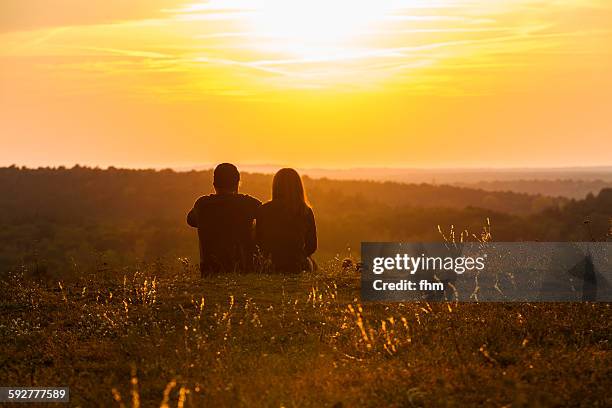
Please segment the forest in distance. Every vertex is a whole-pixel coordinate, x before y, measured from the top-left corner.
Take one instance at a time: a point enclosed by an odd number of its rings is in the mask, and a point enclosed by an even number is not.
[[[17,268],[42,278],[66,278],[88,271],[113,268],[138,262],[180,258],[197,261],[197,242],[195,232],[185,223],[185,215],[199,196],[212,192],[212,172],[208,170],[180,172],[169,170],[98,169],[85,167],[28,169],[13,166],[0,169],[0,273],[4,274]],[[596,194],[590,193],[583,199],[578,199],[443,185],[322,179],[316,179],[305,176],[304,180],[309,200],[315,212],[319,234],[319,248],[315,257],[320,263],[336,257],[358,257],[360,241],[441,241],[440,230],[466,231],[477,236],[489,222],[494,241],[570,241],[609,240],[612,236],[612,189],[603,189]],[[241,191],[265,201],[270,198],[271,174],[242,173]]]
[[[590,193],[596,194],[604,188],[612,188],[612,167],[524,168],[401,168],[391,168],[373,167],[366,168],[329,169],[311,168],[298,169],[303,174],[315,178],[326,178],[338,180],[352,180],[389,181],[412,184],[419,184],[424,183],[438,185],[448,185],[493,191],[510,191],[535,195],[558,196],[579,199],[583,199]],[[273,174],[277,166],[243,166],[248,172]],[[174,170],[202,170],[208,167],[200,166],[193,168],[183,167]]]

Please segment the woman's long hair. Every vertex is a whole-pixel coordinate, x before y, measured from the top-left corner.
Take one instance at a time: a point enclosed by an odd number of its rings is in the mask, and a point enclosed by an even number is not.
[[[290,212],[297,215],[305,213],[308,205],[302,181],[297,171],[291,168],[283,168],[276,173],[273,179],[272,192],[272,200],[280,203]]]

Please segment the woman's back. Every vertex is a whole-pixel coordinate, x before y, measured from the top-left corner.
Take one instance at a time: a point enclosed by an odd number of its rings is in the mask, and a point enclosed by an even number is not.
[[[307,258],[314,253],[317,247],[316,227],[312,210],[306,204],[301,211],[291,210],[279,200],[273,200],[259,207],[256,223],[257,242],[263,254],[270,257],[275,270],[279,272],[298,272],[304,270],[308,262]]]

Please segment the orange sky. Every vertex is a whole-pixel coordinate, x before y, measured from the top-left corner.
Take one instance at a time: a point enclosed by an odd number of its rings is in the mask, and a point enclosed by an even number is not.
[[[550,0],[370,0],[228,0],[224,1],[140,0],[2,0],[0,8],[0,165],[49,165],[186,166],[228,161],[246,164],[274,163],[305,167],[382,166],[431,167],[478,166],[577,166],[612,165],[612,3],[608,1]]]

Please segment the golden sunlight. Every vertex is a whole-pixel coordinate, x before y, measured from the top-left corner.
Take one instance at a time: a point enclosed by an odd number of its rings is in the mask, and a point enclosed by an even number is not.
[[[354,51],[364,45],[358,42],[366,40],[369,31],[380,25],[391,10],[393,3],[388,1],[340,0],[335,1],[315,0],[295,2],[279,0],[261,0],[248,3],[253,11],[245,16],[245,23],[254,34],[268,41],[263,42],[269,51],[278,51],[311,59],[332,58],[339,55],[346,55],[347,51]]]
[[[234,0],[226,1],[212,0],[207,2],[192,4],[182,8],[170,10],[180,22],[199,21],[208,28],[217,21],[224,21],[232,31],[202,35],[203,39],[239,40],[244,55],[254,52],[257,58],[248,62],[248,67],[272,74],[276,77],[275,82],[282,87],[327,87],[344,83],[360,83],[366,85],[381,77],[387,77],[376,69],[372,70],[367,61],[400,57],[399,53],[385,46],[386,39],[399,19],[405,18],[410,9],[430,9],[416,0],[338,0],[334,1],[318,0],[303,1],[271,0]],[[206,58],[198,58],[199,62],[211,62]],[[282,78],[289,80],[283,84]]]
[[[142,165],[234,161],[317,166],[385,165],[437,166],[484,165],[583,165],[586,156],[591,163],[609,163],[611,124],[608,113],[612,100],[612,3],[604,0],[504,0],[154,0],[121,2],[104,0],[74,1],[4,0],[11,7],[0,7],[0,143],[0,162],[32,164],[70,162]]]

